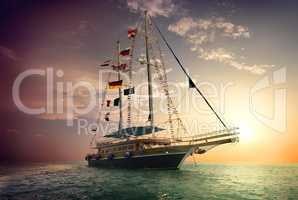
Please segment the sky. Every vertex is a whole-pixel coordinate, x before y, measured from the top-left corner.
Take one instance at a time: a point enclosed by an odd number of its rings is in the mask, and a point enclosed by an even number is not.
[[[226,122],[240,128],[240,143],[220,146],[203,155],[197,156],[197,161],[227,163],[241,162],[250,163],[298,163],[297,91],[298,87],[296,59],[298,50],[297,39],[298,27],[297,2],[293,0],[278,1],[270,0],[249,1],[235,0],[200,0],[196,1],[156,0],[147,1],[137,0],[108,0],[72,1],[2,0],[0,4],[0,59],[1,71],[0,76],[2,97],[0,101],[0,160],[9,161],[80,160],[88,152],[90,135],[78,134],[78,119],[86,119],[90,124],[95,122],[95,111],[91,111],[86,115],[73,114],[74,126],[67,126],[66,110],[73,107],[82,108],[90,101],[91,97],[86,89],[80,87],[73,96],[75,100],[72,106],[65,99],[65,91],[60,96],[57,92],[57,83],[63,83],[64,89],[69,82],[74,84],[83,81],[90,83],[98,91],[99,87],[98,66],[115,52],[116,41],[120,40],[122,49],[130,44],[127,38],[127,29],[140,21],[144,10],[148,10],[149,14],[158,25],[187,70]],[[216,125],[213,115],[195,92],[185,88],[185,77],[170,54],[164,53],[169,82],[177,84],[186,90],[177,92],[172,91],[177,106],[183,120],[191,132],[202,131]],[[29,114],[22,111],[13,97],[13,87],[22,73],[32,69],[39,70],[47,74],[49,69],[53,69],[54,83],[50,88],[53,92],[54,105],[46,105],[48,93],[46,76],[36,75],[25,78],[20,87],[20,99],[25,106],[32,108],[47,107],[47,113]],[[57,114],[58,105],[62,105],[63,111]],[[141,37],[136,44],[143,45]]]

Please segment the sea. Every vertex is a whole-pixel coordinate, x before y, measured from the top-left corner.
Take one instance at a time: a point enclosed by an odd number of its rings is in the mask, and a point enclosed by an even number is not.
[[[173,199],[216,199],[220,200],[227,199],[231,200],[252,199],[274,199],[278,200],[289,199],[298,200],[298,165],[279,165],[273,166],[269,165],[209,164],[200,163],[194,164],[186,164],[179,170],[147,170],[101,169],[88,167],[85,162],[66,162],[62,163],[36,163],[32,164],[4,165],[0,165],[0,200],[75,200],[80,199],[93,200],[116,200],[133,199],[137,200],[156,199],[162,200]]]

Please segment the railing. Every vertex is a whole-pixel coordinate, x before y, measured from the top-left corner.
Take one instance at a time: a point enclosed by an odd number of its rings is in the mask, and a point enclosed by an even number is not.
[[[200,145],[205,144],[203,145],[210,144],[219,144],[224,141],[227,141],[228,144],[230,140],[230,143],[238,141],[239,139],[238,135],[241,133],[237,132],[238,128],[236,127],[232,127],[234,128],[231,128],[223,130],[215,131],[204,134],[189,136],[184,137],[180,139],[178,139],[172,142],[173,145]]]
[[[239,132],[236,131],[240,128],[234,127],[228,129],[216,131],[209,132],[209,133],[190,136],[186,136],[178,139],[172,139],[169,137],[164,136],[151,138],[153,137],[149,135],[140,136],[133,138],[128,139],[132,141],[139,140],[153,140],[150,142],[154,143],[154,138],[156,141],[159,140],[170,140],[170,145],[174,146],[187,145],[196,145],[200,146],[217,145],[228,143],[233,143],[238,141],[239,139],[238,134],[239,136]],[[117,143],[126,141],[127,139],[121,139],[123,140],[109,141],[103,143],[97,144],[97,147],[101,147],[101,146],[117,144]],[[165,145],[161,145],[156,142],[156,143],[153,148],[158,148],[159,146],[163,146]]]
[[[211,137],[215,137],[223,135],[236,135],[240,133],[236,131],[240,129],[237,127],[232,127],[232,128],[215,131],[209,132],[208,133],[195,135],[182,137],[183,140],[184,138],[184,140],[189,138],[193,140],[198,140],[202,138]]]

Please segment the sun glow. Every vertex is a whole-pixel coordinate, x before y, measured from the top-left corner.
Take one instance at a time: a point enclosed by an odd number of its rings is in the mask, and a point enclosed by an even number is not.
[[[255,137],[254,132],[248,122],[241,121],[239,124],[240,139],[241,139],[240,141],[248,142],[252,141]]]

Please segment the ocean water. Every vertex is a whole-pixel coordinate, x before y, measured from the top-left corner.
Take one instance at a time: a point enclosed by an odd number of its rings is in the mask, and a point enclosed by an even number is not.
[[[24,165],[12,166],[4,165],[0,166],[0,200],[28,200],[51,199],[57,200],[80,199],[89,199],[104,200],[115,199],[119,200],[124,199],[134,199],[138,200],[147,199],[159,199],[163,200],[172,199],[248,199],[298,199],[298,165],[268,166],[240,165],[196,164],[184,165],[181,170],[129,170],[89,168],[85,162],[72,162],[68,163],[48,163]]]

